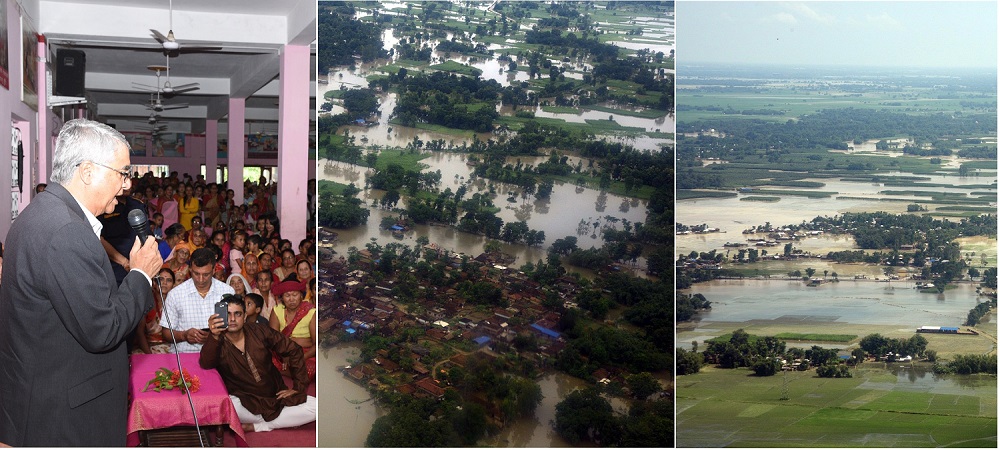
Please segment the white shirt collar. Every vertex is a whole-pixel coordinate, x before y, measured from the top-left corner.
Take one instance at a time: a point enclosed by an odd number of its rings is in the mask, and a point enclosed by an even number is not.
[[[83,211],[94,232],[99,239],[103,228],[103,224],[97,219],[97,217],[88,210],[83,203],[82,203],[74,196],[74,200],[76,200],[78,204]]]

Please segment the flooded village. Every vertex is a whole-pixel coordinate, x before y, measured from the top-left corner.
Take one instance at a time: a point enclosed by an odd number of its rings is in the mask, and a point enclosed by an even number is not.
[[[672,193],[673,2],[622,4],[614,2],[353,2],[321,8],[320,41],[322,66],[324,20],[336,20],[359,49],[318,77],[323,104],[319,127],[320,218],[358,217],[350,226],[320,226],[318,296],[323,371],[338,375],[323,379],[321,414],[331,420],[318,430],[320,446],[485,446],[662,445],[672,443],[672,287],[658,280],[673,256],[665,199]],[[444,74],[462,90],[440,84],[412,110],[421,83],[440,83]],[[602,420],[579,424],[587,407],[601,412]],[[461,109],[480,123],[463,122],[452,110]]]

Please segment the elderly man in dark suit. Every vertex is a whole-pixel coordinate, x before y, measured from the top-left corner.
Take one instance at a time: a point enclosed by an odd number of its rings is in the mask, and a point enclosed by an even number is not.
[[[13,223],[9,232],[3,268],[7,275],[0,286],[0,442],[14,446],[56,447],[69,446],[124,446],[126,442],[127,395],[129,371],[125,339],[152,306],[150,275],[155,275],[163,264],[154,238],[141,243],[137,237],[129,253],[130,271],[118,287],[109,259],[99,239],[101,225],[95,216],[113,211],[117,195],[131,186],[129,145],[123,136],[112,128],[96,122],[80,119],[65,123],[57,139],[48,189],[37,195]]]

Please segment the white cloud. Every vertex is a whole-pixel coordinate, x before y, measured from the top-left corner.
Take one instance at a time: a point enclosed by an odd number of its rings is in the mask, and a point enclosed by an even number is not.
[[[865,17],[867,24],[884,28],[888,28],[894,30],[903,30],[904,27],[900,21],[894,18],[887,13],[884,12],[876,16],[869,15]]]
[[[820,13],[804,3],[789,3],[784,6],[797,15],[806,19],[825,24],[832,24],[836,22],[836,18],[832,15],[828,14]]]
[[[794,25],[798,23],[798,21],[793,14],[782,12],[772,16],[772,19],[776,21],[781,23]]]

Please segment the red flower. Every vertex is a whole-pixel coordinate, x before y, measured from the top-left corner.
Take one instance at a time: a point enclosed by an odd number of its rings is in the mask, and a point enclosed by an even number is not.
[[[176,388],[181,392],[187,390],[193,393],[200,389],[200,381],[197,376],[193,376],[185,368],[181,371],[165,368],[161,368],[155,371],[154,376],[146,385],[143,391],[147,390],[152,386],[154,391],[159,392],[162,390],[172,390]]]

